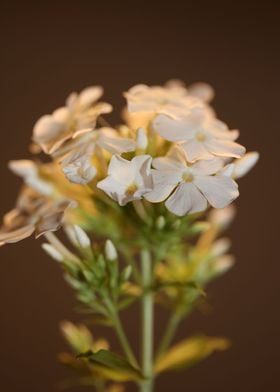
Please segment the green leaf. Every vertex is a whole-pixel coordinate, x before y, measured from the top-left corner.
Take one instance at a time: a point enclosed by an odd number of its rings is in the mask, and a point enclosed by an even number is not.
[[[178,370],[189,367],[203,359],[207,358],[210,355],[215,351],[221,351],[227,349],[229,346],[229,341],[223,338],[214,338],[203,336],[194,336],[196,337],[189,338],[182,341],[172,347],[164,354],[159,358],[155,365],[155,372],[160,373],[169,370]]]
[[[101,350],[95,353],[91,351],[78,355],[78,358],[84,358],[88,359],[91,364],[106,378],[116,381],[126,381],[139,380],[144,379],[139,369],[134,367],[125,359],[112,352],[105,350]]]

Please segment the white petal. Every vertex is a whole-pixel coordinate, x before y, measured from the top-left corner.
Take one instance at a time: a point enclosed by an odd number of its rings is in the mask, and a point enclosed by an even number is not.
[[[228,140],[223,140],[213,139],[205,144],[208,150],[215,155],[225,157],[233,157],[240,158],[246,152],[245,148],[241,145],[232,141]]]
[[[168,210],[175,214],[179,216],[183,216],[188,213],[190,214],[199,212],[204,211],[207,207],[207,202],[205,198],[194,185],[193,183],[182,183],[171,196],[166,202],[165,204]]]
[[[198,98],[205,102],[209,102],[213,99],[215,94],[214,91],[213,87],[210,85],[205,83],[199,82],[200,83],[195,83],[189,86],[188,89],[189,94]]]
[[[93,87],[88,87],[82,90],[80,94],[79,95],[79,105],[83,107],[83,108],[91,106],[94,103],[103,95],[103,88],[99,86],[91,86]]]
[[[153,186],[153,190],[145,195],[146,199],[151,202],[160,202],[166,199],[181,180],[181,174],[173,171],[162,171],[152,170]]]
[[[34,127],[33,134],[33,140],[39,144],[39,145],[43,145],[54,139],[64,131],[64,124],[60,122],[54,120],[53,116],[49,115],[45,115],[40,118],[36,123]]]
[[[231,163],[227,165],[220,171],[220,175],[221,174],[228,177],[232,177],[234,169],[234,165],[235,164]]]
[[[215,158],[207,160],[201,160],[196,162],[191,166],[191,170],[194,175],[211,175],[215,174],[222,169],[222,168],[224,164],[223,160],[220,158],[215,157]]]
[[[127,188],[126,184],[123,184],[118,181],[111,176],[107,176],[104,180],[98,182],[97,187],[98,188],[102,190],[110,197],[116,201],[117,201],[122,205],[125,194]]]
[[[193,121],[184,119],[185,120],[176,120],[162,114],[160,114],[154,119],[153,123],[153,127],[159,135],[169,141],[182,141],[192,139],[196,125]]]
[[[102,148],[112,153],[113,154],[120,154],[126,152],[134,151],[136,146],[134,140],[127,138],[119,137],[117,133],[114,129],[114,132],[108,132],[108,129],[101,129],[99,132],[99,136],[96,143]]]
[[[8,166],[11,171],[17,175],[24,177],[37,174],[37,168],[34,162],[30,160],[11,160],[10,162],[9,160]]]
[[[223,208],[225,207],[238,197],[239,193],[237,184],[232,179],[222,175],[215,176],[198,176],[194,178],[194,183],[204,195],[211,205],[216,208]]]
[[[123,158],[118,155],[114,155],[111,159],[108,170],[108,174],[112,176],[116,181],[126,186],[130,184],[134,181],[136,173],[135,168],[136,167],[131,164],[131,162]]]
[[[246,175],[255,165],[258,162],[259,158],[259,153],[257,152],[250,152],[240,159],[236,160],[233,165],[234,165],[233,174],[232,172],[232,177],[237,179],[242,177]]]
[[[213,154],[209,153],[202,142],[198,141],[194,139],[187,142],[180,144],[181,147],[184,151],[189,162],[193,162],[199,159],[211,159],[213,156]]]

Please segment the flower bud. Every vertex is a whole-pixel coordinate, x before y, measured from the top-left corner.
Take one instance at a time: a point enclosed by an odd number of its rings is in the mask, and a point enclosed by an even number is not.
[[[115,247],[111,240],[107,239],[105,245],[105,255],[107,260],[111,261],[116,260],[118,256],[117,257],[117,252]]]
[[[224,273],[232,267],[234,263],[234,257],[230,255],[225,255],[217,259],[214,265],[214,269],[217,274],[222,274]]]
[[[56,261],[60,262],[63,261],[63,256],[53,245],[46,243],[44,243],[41,245],[45,252],[52,258]]]
[[[132,271],[132,267],[133,266],[129,265],[124,269],[123,274],[123,280],[126,281],[130,278]]]
[[[136,140],[137,149],[144,150],[146,150],[148,143],[147,135],[146,134],[144,129],[143,128],[139,128],[137,131],[137,135]]]
[[[164,227],[166,223],[164,216],[163,217],[162,215],[158,217],[156,221],[156,225],[159,230],[162,230]]]
[[[85,248],[86,248],[90,247],[91,243],[91,242],[88,236],[84,230],[79,226],[78,225],[74,225],[74,229],[78,243],[79,243],[80,247]]]
[[[91,244],[91,242],[87,234],[86,233],[80,226],[76,225],[70,226],[70,225],[65,227],[65,230],[68,237],[74,246],[82,248],[89,248]]]

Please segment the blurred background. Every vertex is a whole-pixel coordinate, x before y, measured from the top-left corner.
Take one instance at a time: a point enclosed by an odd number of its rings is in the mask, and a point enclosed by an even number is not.
[[[279,1],[208,2],[196,1],[172,2],[69,1],[1,1],[0,26],[1,58],[0,67],[1,104],[0,108],[1,124],[0,166],[1,178],[0,215],[12,207],[21,181],[7,171],[7,160],[29,157],[28,145],[33,125],[37,118],[61,105],[68,93],[93,84],[102,84],[106,92],[105,99],[114,104],[116,113],[124,103],[121,93],[135,83],[160,84],[171,78],[179,78],[186,82],[205,81],[213,85],[216,91],[214,106],[220,117],[232,127],[241,129],[241,142],[251,150],[259,150],[262,158],[257,166],[245,179],[240,181],[241,196],[237,203],[238,215],[229,233],[233,242],[232,250],[237,260],[235,267],[225,276],[211,285],[208,291],[209,310],[207,315],[196,312],[181,326],[180,335],[197,332],[230,337],[234,345],[226,352],[217,354],[186,372],[164,376],[158,381],[157,391],[166,392],[171,390],[209,392],[263,392],[280,390],[279,366],[280,338],[280,311],[279,307],[280,267],[277,246],[279,231],[277,216],[279,197],[279,135],[280,5]],[[31,239],[12,246],[6,246],[0,250],[0,343],[1,350],[0,369],[0,390],[10,392],[43,392],[58,391],[60,382],[69,374],[56,360],[57,353],[66,348],[59,331],[59,322],[64,319],[81,320],[82,316],[74,313],[75,302],[71,291],[63,280],[60,268],[41,251],[39,243]],[[125,321],[131,338],[137,347],[137,318],[127,316]],[[85,389],[73,387],[72,391],[79,392]],[[159,323],[156,328],[157,336],[161,330]],[[112,118],[119,122],[116,114]]]

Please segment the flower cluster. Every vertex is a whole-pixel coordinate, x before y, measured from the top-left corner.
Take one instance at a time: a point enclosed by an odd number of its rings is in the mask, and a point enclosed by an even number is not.
[[[11,171],[22,178],[24,184],[13,210],[6,214],[0,233],[0,245],[17,242],[35,234],[36,238],[43,236],[47,241],[41,245],[47,254],[61,265],[67,283],[72,287],[83,312],[93,317],[93,321],[114,328],[122,351],[122,356],[110,350],[107,342],[102,339],[95,340],[86,326],[63,323],[63,333],[73,353],[60,355],[61,361],[77,371],[79,383],[93,387],[98,391],[124,392],[122,383],[134,381],[142,392],[152,392],[155,377],[165,371],[187,367],[218,350],[224,350],[229,345],[225,339],[202,336],[194,336],[170,347],[178,325],[203,298],[206,284],[232,267],[234,257],[227,253],[231,244],[228,239],[219,237],[234,217],[234,207],[230,205],[239,195],[237,180],[242,177],[255,165],[259,156],[257,152],[245,153],[245,148],[236,141],[240,132],[231,129],[218,118],[211,105],[214,94],[212,87],[201,82],[187,87],[179,81],[171,81],[162,86],[136,85],[123,94],[127,102],[122,112],[121,125],[113,126],[103,117],[112,111],[112,105],[99,101],[103,93],[101,86],[90,87],[69,96],[64,106],[40,118],[34,126],[30,150],[35,156],[34,160],[13,160],[8,163]],[[142,365],[138,360],[125,333],[119,313],[136,301],[142,301]],[[171,311],[171,317],[155,355],[153,351],[153,302]],[[54,234],[62,225],[65,234],[63,242]],[[42,161],[39,154],[47,155]]]
[[[127,107],[123,110],[126,123],[112,129],[102,116],[112,110],[111,104],[98,102],[103,92],[101,87],[88,87],[79,94],[73,93],[67,98],[65,106],[55,110],[52,114],[43,116],[36,122],[33,132],[33,149],[37,152],[42,151],[51,157],[56,171],[60,170],[69,182],[76,184],[90,186],[93,192],[101,190],[121,206],[131,202],[143,199],[151,203],[165,203],[166,208],[172,213],[179,216],[205,211],[209,205],[218,208],[223,208],[239,196],[236,180],[243,175],[254,165],[258,158],[257,152],[245,154],[245,148],[235,141],[240,133],[236,130],[230,130],[227,125],[218,119],[209,103],[213,97],[213,90],[210,86],[200,83],[187,88],[178,81],[168,82],[164,87],[156,86],[137,85],[128,90],[124,95],[127,101]],[[10,168],[24,179],[26,186],[39,194],[57,199],[63,198],[63,194],[59,195],[50,180],[45,179],[41,165],[31,161],[21,160],[10,162]],[[5,223],[0,239],[1,243],[22,238],[21,225],[11,224],[10,219],[5,218]],[[25,234],[33,232],[30,225],[29,231],[25,227]],[[14,227],[19,235],[15,236]],[[62,207],[58,206],[58,213]],[[12,231],[11,236],[6,233]]]

